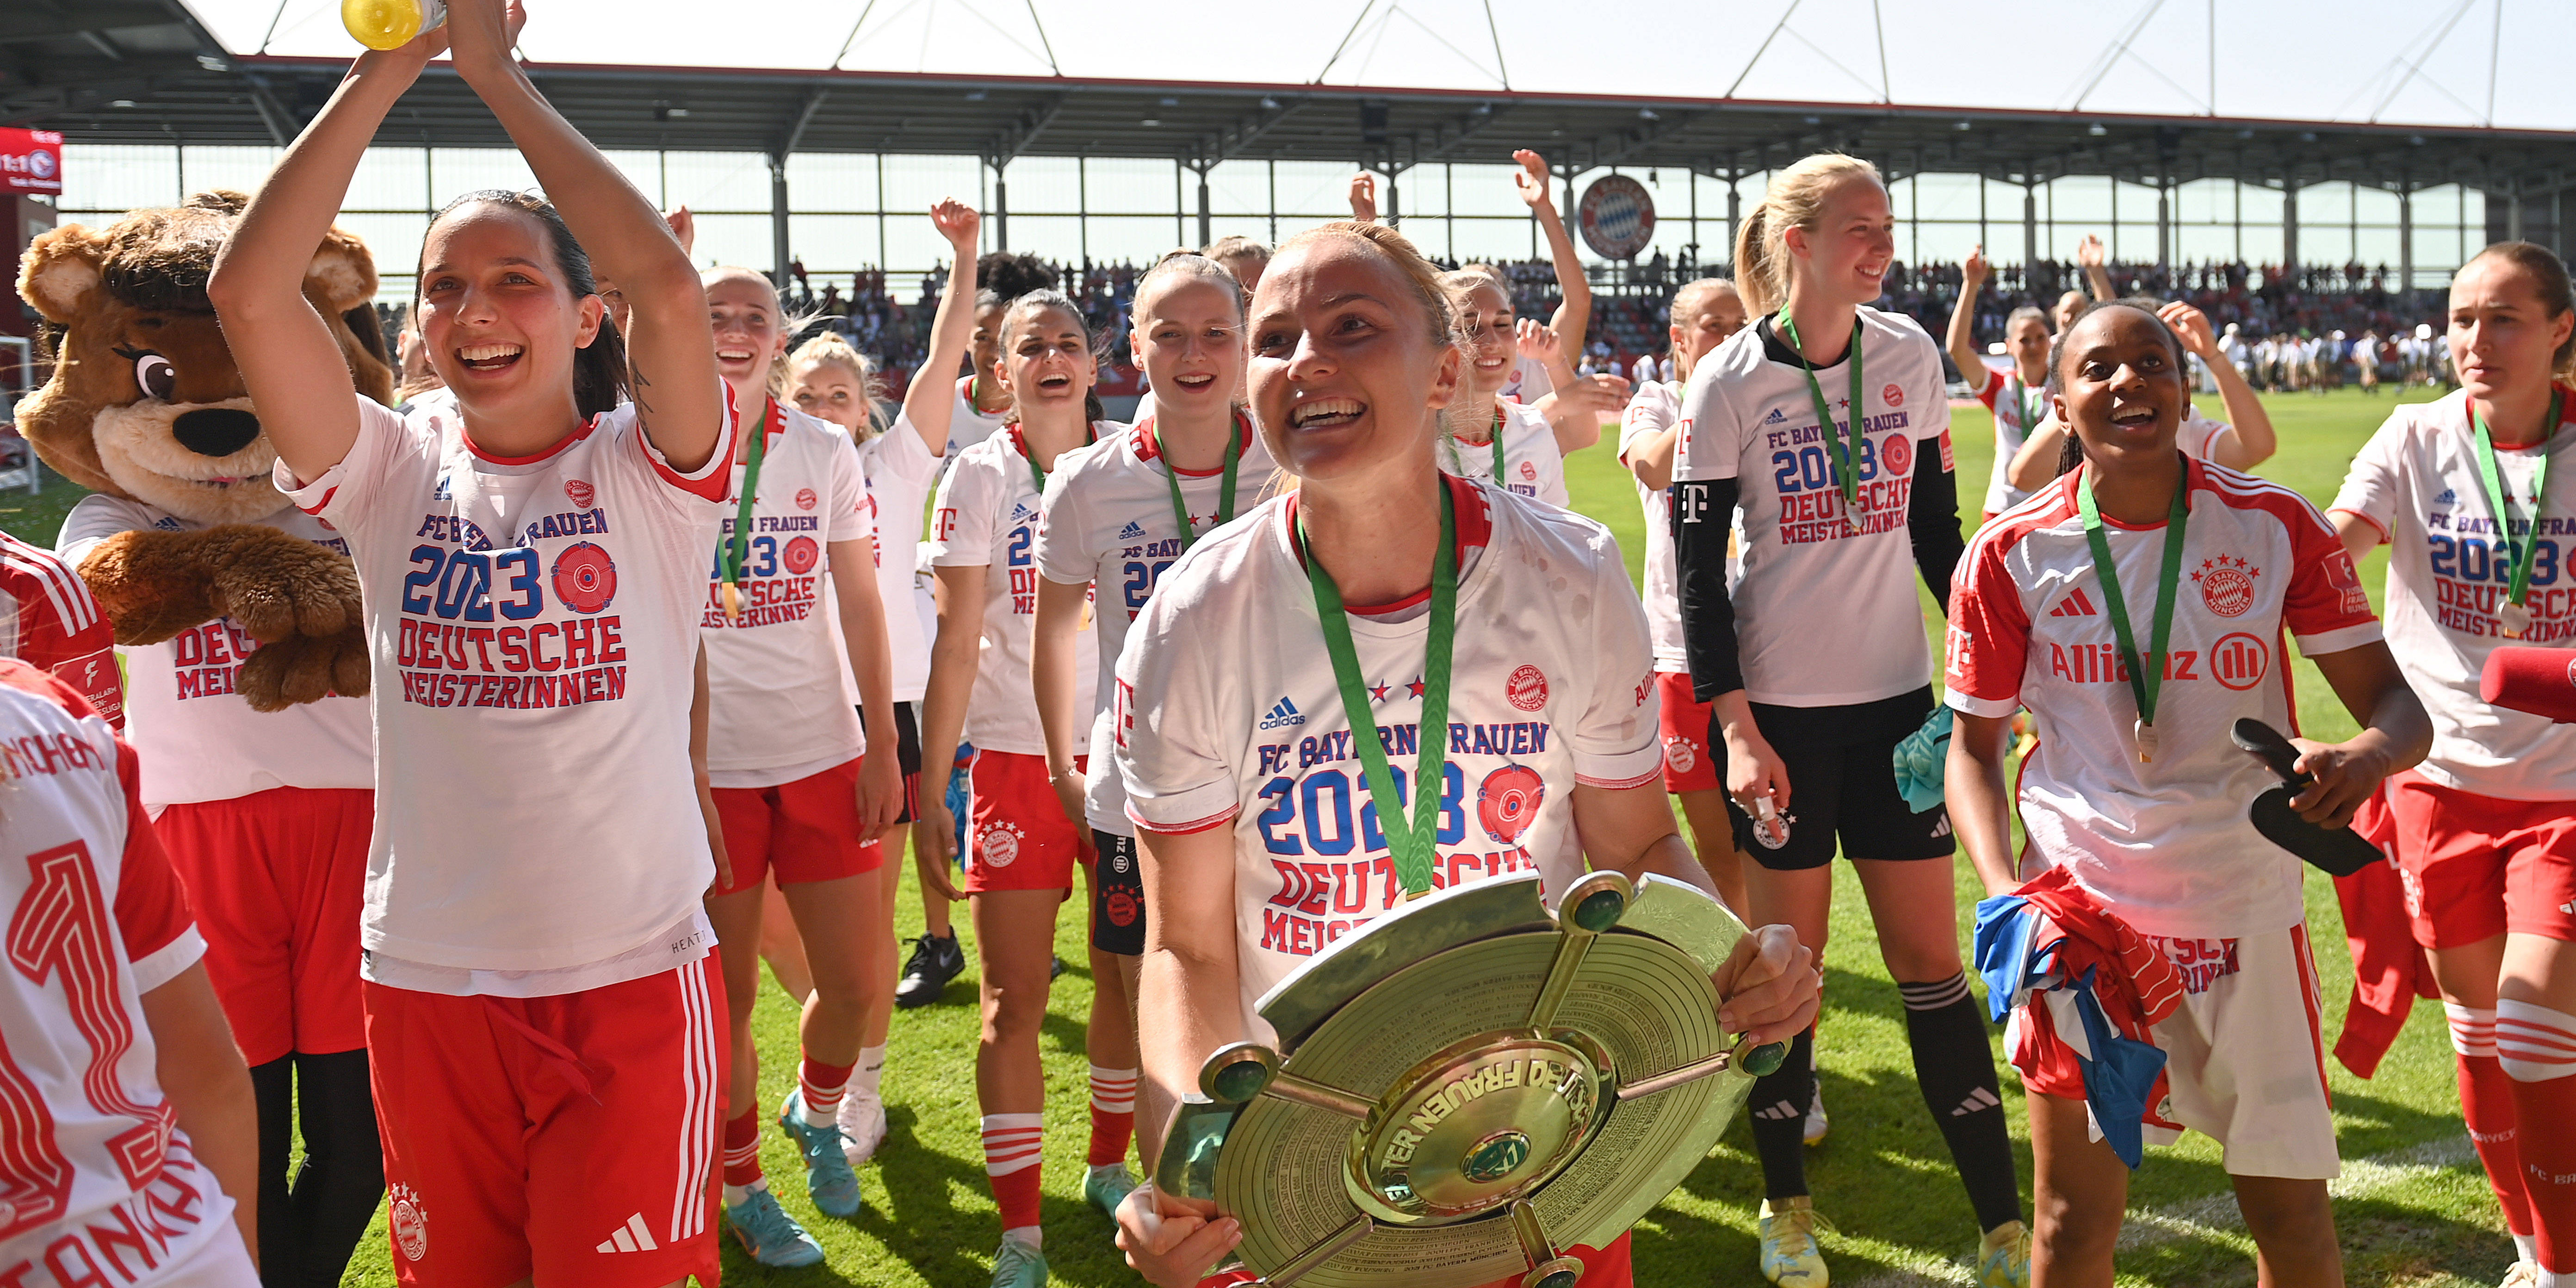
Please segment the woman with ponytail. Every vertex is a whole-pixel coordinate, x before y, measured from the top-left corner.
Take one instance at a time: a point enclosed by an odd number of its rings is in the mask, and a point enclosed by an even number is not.
[[[1879,950],[1904,999],[1907,1034],[1927,1108],[1945,1136],[1983,1236],[1977,1264],[1980,1285],[2024,1284],[2028,1246],[1997,1076],[1957,943],[1950,823],[1937,801],[1918,813],[1898,785],[1892,754],[1934,709],[1915,578],[1945,602],[1962,545],[1939,348],[1909,317],[1871,307],[1893,255],[1893,219],[1876,169],[1850,156],[1818,154],[1780,171],[1740,231],[1736,286],[1755,322],[1697,363],[1684,399],[1672,505],[1680,611],[1695,696],[1715,711],[1711,734],[1746,871],[1750,923],[1788,922],[1820,957],[1825,943],[1838,841],[1872,906]],[[1827,1283],[1800,1152],[1813,1086],[1810,1032],[1780,1071],[1756,1082],[1752,1126],[1766,1181],[1760,1263],[1771,1282],[1810,1288]],[[1730,570],[1727,538],[1740,507],[1741,563]]]

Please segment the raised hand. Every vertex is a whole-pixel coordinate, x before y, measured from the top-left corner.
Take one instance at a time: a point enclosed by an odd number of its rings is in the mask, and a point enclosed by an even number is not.
[[[682,204],[664,216],[666,221],[684,254],[693,252],[695,231],[694,216],[686,205]]]
[[[951,198],[942,200],[930,208],[930,216],[935,228],[948,242],[961,262],[972,257],[978,244],[980,213],[970,205]]]
[[[2186,302],[2177,300],[2166,304],[2158,310],[2158,315],[2179,337],[2187,350],[2206,361],[2215,361],[2218,356],[2217,340],[2206,316],[2202,311]]]
[[[1967,290],[1973,292],[1990,276],[1991,269],[1981,244],[1974,247],[1962,266],[1964,284]]]
[[[1348,195],[1353,220],[1362,223],[1375,223],[1378,219],[1378,209],[1376,200],[1377,182],[1376,176],[1369,172],[1361,172],[1354,175],[1349,184]]]
[[[1519,354],[1542,364],[1553,364],[1562,354],[1562,342],[1554,329],[1534,319],[1522,318],[1516,323],[1515,336]]]
[[[2077,256],[2079,265],[2087,269],[2103,268],[2106,262],[2104,244],[2098,236],[2088,234],[2078,243]]]
[[[1513,152],[1513,160],[1522,168],[1513,175],[1516,188],[1525,204],[1533,209],[1552,206],[1552,198],[1548,166],[1543,157],[1533,150],[1521,149]]]

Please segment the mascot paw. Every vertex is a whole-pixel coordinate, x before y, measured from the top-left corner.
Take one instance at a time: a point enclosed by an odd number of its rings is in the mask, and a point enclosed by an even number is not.
[[[224,525],[203,531],[205,565],[213,583],[215,605],[266,646],[297,636],[330,638],[357,627],[362,620],[359,586],[349,558],[275,528],[255,525]]]
[[[243,665],[236,688],[254,710],[270,713],[330,696],[363,697],[370,691],[370,673],[366,638],[362,626],[354,625],[329,636],[294,635],[258,648]]]

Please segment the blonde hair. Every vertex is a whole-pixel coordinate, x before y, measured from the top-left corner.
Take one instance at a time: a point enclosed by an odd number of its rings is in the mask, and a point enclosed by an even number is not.
[[[1427,338],[1436,346],[1449,346],[1454,342],[1451,305],[1441,282],[1442,272],[1422,255],[1409,239],[1387,225],[1344,220],[1328,222],[1286,239],[1277,250],[1278,256],[1306,242],[1332,238],[1343,238],[1365,242],[1397,268],[1425,313]]]
[[[1131,315],[1141,327],[1143,303],[1150,289],[1157,289],[1168,280],[1198,282],[1224,291],[1237,299],[1237,323],[1243,320],[1246,300],[1239,282],[1220,260],[1212,256],[1184,249],[1167,253],[1138,279],[1131,301]]]
[[[860,390],[866,413],[861,427],[853,431],[857,441],[866,442],[884,431],[891,419],[884,381],[873,360],[853,347],[838,332],[827,329],[798,346],[784,358],[780,384],[792,389],[792,374],[796,369],[811,366],[836,365],[849,372]]]
[[[1735,267],[1738,290],[1752,316],[1774,313],[1787,299],[1790,283],[1790,264],[1784,236],[1791,227],[1813,230],[1828,194],[1851,178],[1863,178],[1883,188],[1885,184],[1874,164],[1843,153],[1814,154],[1772,175],[1763,200],[1744,220],[1735,243]]]
[[[1235,235],[1220,239],[1208,245],[1200,254],[1216,263],[1230,267],[1238,261],[1253,260],[1266,265],[1272,253],[1269,247],[1246,236]]]

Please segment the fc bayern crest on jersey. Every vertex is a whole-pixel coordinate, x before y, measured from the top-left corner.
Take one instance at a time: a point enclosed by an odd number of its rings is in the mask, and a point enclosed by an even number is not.
[[[1521,476],[1526,481],[1534,482],[1540,477],[1533,461],[1525,460],[1520,465]]]
[[[1010,867],[1019,856],[1023,835],[1022,830],[1009,822],[995,821],[987,826],[977,837],[977,855],[986,866],[997,869]]]
[[[396,1183],[390,1190],[389,1225],[394,1243],[408,1261],[418,1262],[424,1258],[428,1247],[427,1219],[418,1194],[406,1184]]]
[[[606,550],[594,543],[580,542],[567,547],[556,557],[551,568],[553,588],[558,600],[577,612],[593,615],[603,610],[613,601],[617,582],[615,564]]]
[[[782,560],[789,573],[799,575],[809,572],[815,567],[818,555],[818,547],[812,537],[799,535],[788,542],[782,554]]]
[[[1905,391],[1901,385],[1891,382],[1882,389],[1882,399],[1891,408],[1901,408],[1905,401]]]
[[[1543,672],[1533,664],[1523,664],[1516,668],[1507,679],[1506,697],[1515,708],[1527,712],[1536,712],[1544,707],[1548,699],[1549,687]]]
[[[793,499],[798,509],[810,511],[815,508],[819,500],[816,492],[810,488],[800,488]]]
[[[577,479],[567,479],[564,484],[564,490],[567,497],[575,507],[587,509],[593,505],[595,498],[595,490],[589,482]]]
[[[1141,911],[1136,899],[1128,890],[1120,889],[1110,892],[1104,900],[1105,915],[1115,925],[1125,927],[1134,925]]]
[[[1913,446],[1907,435],[1900,431],[1888,439],[1879,450],[1886,474],[1896,477],[1906,477],[1911,471]]]
[[[1698,765],[1698,749],[1692,741],[1683,737],[1673,737],[1665,740],[1665,756],[1667,765],[1677,774],[1688,774]]]
[[[1510,765],[1496,770],[1486,776],[1478,790],[1479,821],[1485,831],[1499,844],[1515,845],[1537,814],[1546,794],[1545,781],[1536,770],[1526,766]]]
[[[2201,568],[2190,575],[2199,586],[2208,610],[2218,616],[2230,618],[2241,616],[2251,608],[2255,599],[2255,576],[2260,570],[2250,568],[2244,558],[2221,555],[2204,562]]]

